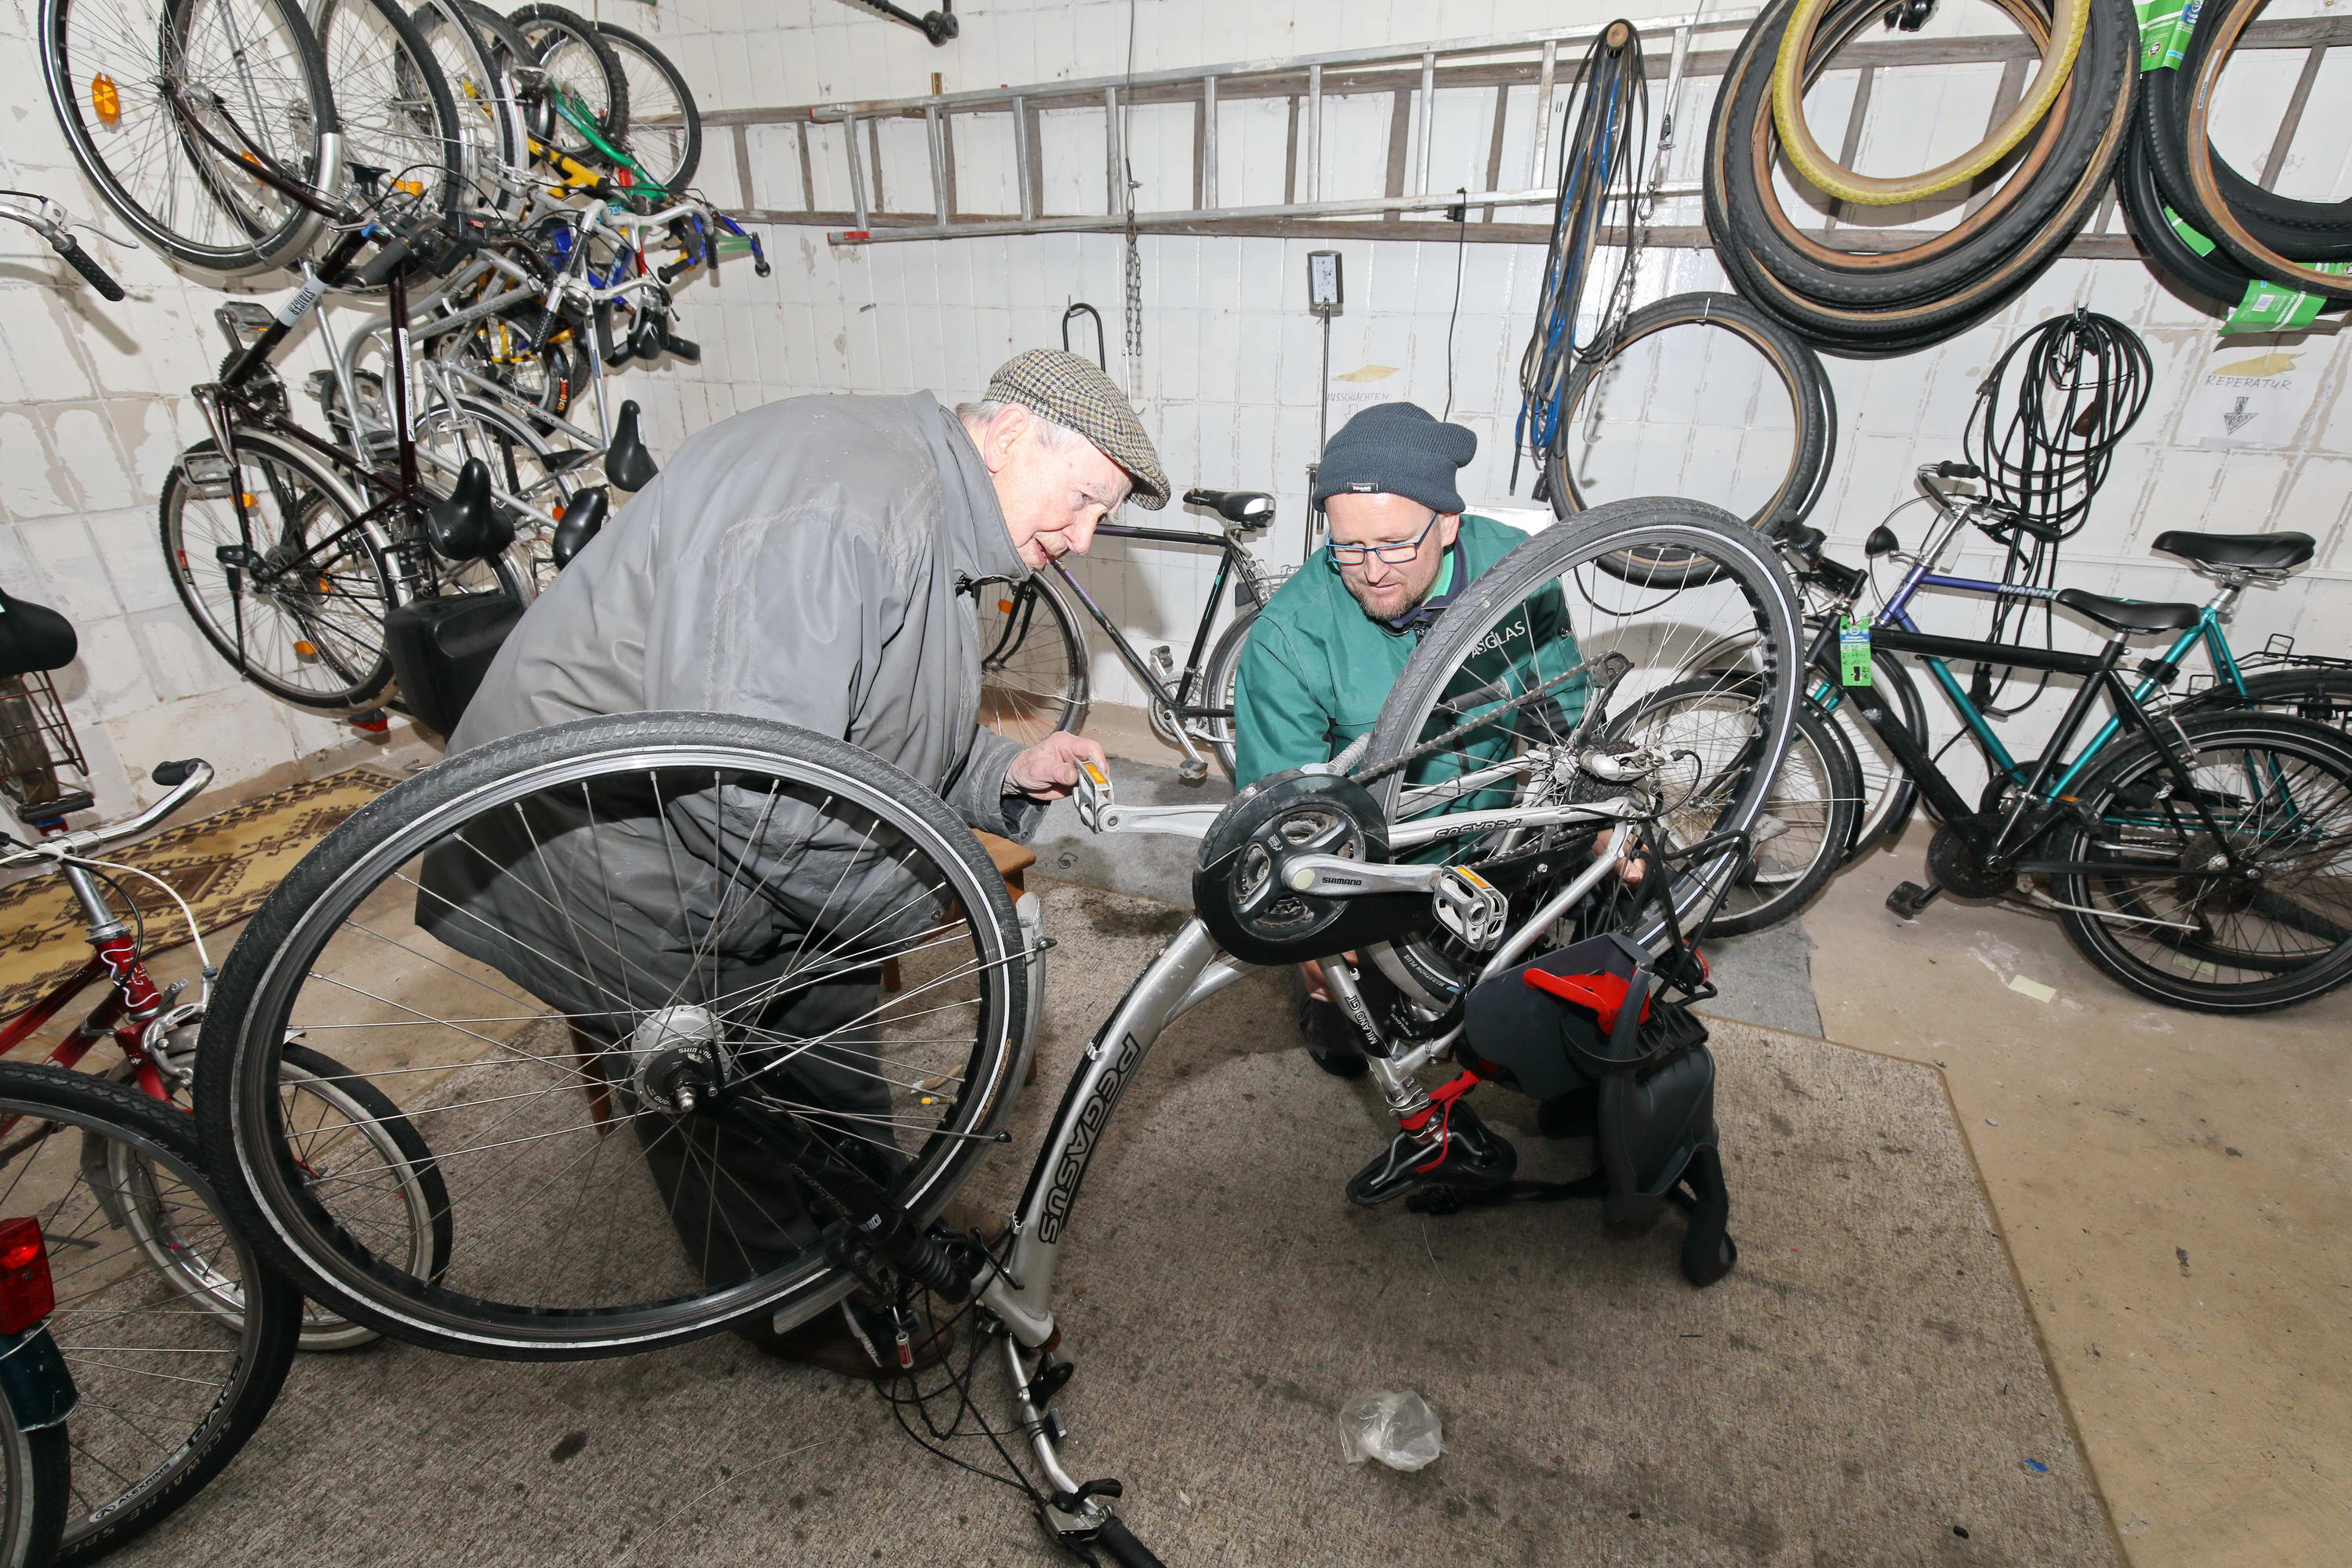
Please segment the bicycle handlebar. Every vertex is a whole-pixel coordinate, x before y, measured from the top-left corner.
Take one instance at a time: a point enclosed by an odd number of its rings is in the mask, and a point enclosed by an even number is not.
[[[48,235],[50,245],[80,276],[106,300],[118,302],[126,298],[126,292],[121,284],[91,258],[70,235],[60,231]]]
[[[151,775],[152,782],[170,787],[170,793],[130,818],[52,837],[48,844],[63,848],[66,853],[79,855],[100,846],[139,837],[172,816],[211,783],[215,773],[210,763],[200,757],[160,763]]]

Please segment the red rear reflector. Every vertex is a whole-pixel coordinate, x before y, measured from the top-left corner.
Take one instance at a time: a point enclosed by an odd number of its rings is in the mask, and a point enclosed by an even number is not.
[[[49,1316],[55,1306],[54,1289],[42,1232],[37,1219],[26,1217],[0,1221],[0,1333],[15,1334],[30,1329]]]

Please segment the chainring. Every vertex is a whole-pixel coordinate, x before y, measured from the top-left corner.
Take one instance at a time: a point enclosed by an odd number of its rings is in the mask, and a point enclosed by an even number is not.
[[[1940,825],[1930,841],[1927,858],[1929,873],[1945,889],[1966,899],[1993,899],[2006,896],[2016,889],[2015,873],[1987,868],[1968,842],[1949,825]],[[1996,829],[2001,819],[1998,814],[1982,814],[1969,820],[1970,824]]]
[[[1315,897],[1289,889],[1283,865],[1294,855],[1331,855],[1377,864],[1389,861],[1385,817],[1367,790],[1345,777],[1295,770],[1270,776],[1243,792],[1213,826],[1202,843],[1193,873],[1193,898],[1199,917],[1226,952],[1249,963],[1274,964],[1328,956],[1420,929],[1433,921],[1430,900],[1420,894],[1381,894],[1354,898]]]

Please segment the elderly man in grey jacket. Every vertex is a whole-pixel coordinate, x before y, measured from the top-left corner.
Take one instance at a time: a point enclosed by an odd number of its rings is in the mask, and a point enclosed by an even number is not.
[[[1027,749],[977,724],[982,666],[969,586],[985,579],[1022,580],[1057,555],[1086,551],[1097,524],[1129,497],[1156,510],[1170,494],[1153,447],[1121,394],[1088,361],[1034,350],[1000,367],[981,403],[950,411],[929,395],[801,397],[748,411],[697,435],[533,604],[502,647],[451,740],[451,751],[586,716],[680,709],[770,717],[849,741],[933,787],[974,828],[1024,840],[1050,799],[1067,794],[1099,745],[1061,731]],[[564,914],[478,847],[427,863],[417,918],[442,941],[489,963],[573,1018],[585,1051],[610,1047],[627,1006],[658,1005],[664,962],[691,963],[690,896],[625,900],[621,942],[656,994],[635,999],[639,981],[553,964]],[[730,1279],[766,1272],[811,1245],[817,1233],[783,1162],[738,1138],[723,1148],[695,1148],[697,1124],[635,1117],[646,1158],[689,1255]],[[876,1110],[869,1039],[877,986],[871,974],[799,988],[770,1009],[761,1026],[830,1044],[796,1060],[802,1089],[845,1111]],[[662,844],[617,823],[581,824],[566,852],[595,856],[599,881],[667,892],[676,875]],[[784,825],[771,824],[782,858],[771,866],[771,904],[791,917],[798,879],[816,904],[842,873]],[[761,1325],[745,1335],[781,1355],[851,1371],[866,1365],[847,1324],[823,1319],[781,1336]],[[757,986],[790,944],[775,944],[720,983],[729,990]],[[730,809],[721,799],[688,807],[719,822]]]

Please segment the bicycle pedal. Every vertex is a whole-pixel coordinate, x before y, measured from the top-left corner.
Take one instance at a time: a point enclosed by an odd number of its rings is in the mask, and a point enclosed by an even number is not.
[[[1906,921],[1916,920],[1923,909],[1943,892],[1942,886],[1931,883],[1926,886],[1906,880],[1886,895],[1885,907],[1899,917]]]
[[[1208,771],[1207,763],[1198,759],[1189,758],[1178,763],[1177,769],[1180,778],[1189,783],[1198,783],[1205,778]]]

